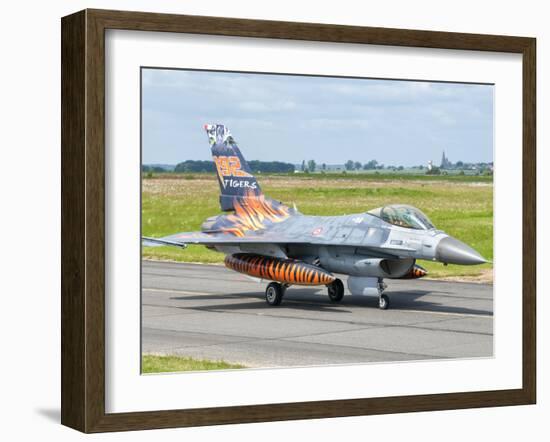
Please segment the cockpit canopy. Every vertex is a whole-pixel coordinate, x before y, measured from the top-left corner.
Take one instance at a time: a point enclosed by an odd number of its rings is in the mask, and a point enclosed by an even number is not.
[[[396,226],[421,230],[430,230],[436,228],[426,215],[417,208],[407,205],[395,205],[390,205],[368,211],[370,213],[379,217],[384,221]]]

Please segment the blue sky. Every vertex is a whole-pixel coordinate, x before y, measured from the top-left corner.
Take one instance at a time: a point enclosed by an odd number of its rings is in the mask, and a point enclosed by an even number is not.
[[[482,162],[492,161],[493,141],[493,86],[483,85],[365,79],[172,70],[142,69],[143,164],[174,164],[187,160],[206,160],[211,158],[206,135],[202,127],[206,123],[222,123],[229,127],[246,159],[299,163],[303,160],[314,159],[317,163],[342,164],[349,159],[364,163],[373,159],[385,164],[410,166],[427,163],[430,159],[439,164],[443,149],[451,161]]]

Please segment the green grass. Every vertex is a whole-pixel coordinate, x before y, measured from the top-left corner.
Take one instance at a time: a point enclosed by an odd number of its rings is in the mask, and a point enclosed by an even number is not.
[[[189,358],[191,357],[167,356],[152,355],[148,354],[142,356],[142,373],[154,373],[171,372],[194,371],[213,370],[236,369],[246,368],[245,366],[238,364],[233,364],[222,361],[217,361]]]
[[[287,204],[296,204],[300,212],[309,215],[339,215],[359,213],[388,204],[397,203],[409,204],[419,208],[428,215],[437,227],[473,247],[489,260],[493,259],[493,189],[491,177],[453,176],[420,177],[416,176],[403,178],[392,175],[295,174],[291,175],[262,175],[258,177],[264,193]],[[142,217],[142,231],[145,236],[159,237],[179,232],[198,230],[206,218],[220,213],[218,202],[218,185],[214,174],[175,175],[167,174],[161,177],[143,180]],[[190,262],[219,263],[223,262],[223,255],[200,246],[190,246],[184,250],[169,247],[143,248],[143,258]],[[444,266],[440,263],[420,262],[429,272],[429,277],[479,276],[492,268],[491,264],[476,266]]]

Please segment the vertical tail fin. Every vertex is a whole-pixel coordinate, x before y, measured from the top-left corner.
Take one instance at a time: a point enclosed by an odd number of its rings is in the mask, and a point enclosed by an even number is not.
[[[220,124],[206,124],[204,127],[208,136],[214,162],[216,166],[218,179],[220,187],[220,204],[223,211],[235,210],[235,200],[245,198],[259,198],[262,194],[261,189],[248,164],[244,158],[227,127]]]

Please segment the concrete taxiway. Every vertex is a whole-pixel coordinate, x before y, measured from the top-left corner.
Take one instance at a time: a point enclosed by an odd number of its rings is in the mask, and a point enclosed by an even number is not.
[[[493,353],[493,286],[486,284],[450,282],[424,280],[387,280],[391,307],[387,311],[378,310],[376,298],[353,296],[347,291],[341,303],[335,304],[329,301],[325,287],[292,287],[288,289],[281,305],[277,307],[267,306],[264,297],[265,283],[260,283],[222,266],[142,261],[142,352],[148,353],[172,354],[239,363],[252,367],[277,367],[451,358],[491,357]]]

